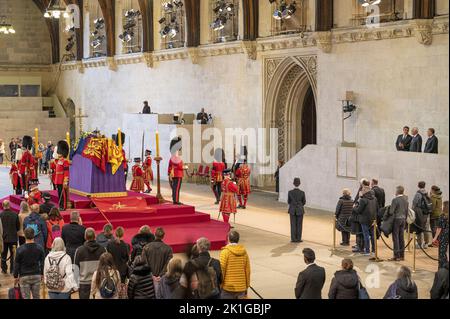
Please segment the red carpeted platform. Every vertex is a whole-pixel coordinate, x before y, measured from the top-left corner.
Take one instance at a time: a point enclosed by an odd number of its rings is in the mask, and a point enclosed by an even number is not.
[[[65,222],[69,222],[70,211],[79,210],[84,226],[94,228],[97,232],[101,232],[104,225],[109,221],[115,227],[123,226],[126,232],[125,241],[130,243],[132,238],[138,231],[141,226],[146,225],[150,226],[153,231],[157,227],[164,227],[166,234],[165,242],[171,246],[175,252],[184,252],[186,245],[194,242],[201,237],[206,237],[211,241],[212,249],[217,250],[226,245],[226,237],[229,230],[229,225],[219,221],[211,220],[210,215],[197,212],[193,206],[185,205],[180,206],[169,203],[159,204],[157,198],[151,195],[128,192],[128,197],[133,197],[140,196],[145,198],[148,207],[152,208],[152,213],[145,213],[135,212],[131,213],[115,212],[105,212],[103,215],[96,207],[90,198],[74,194],[70,194],[70,199],[73,209],[62,212]],[[22,200],[21,196],[11,195],[9,199],[11,203],[11,207],[14,211],[18,212]],[[55,204],[58,200],[56,191],[51,191],[52,200]],[[120,201],[125,204],[127,197]]]

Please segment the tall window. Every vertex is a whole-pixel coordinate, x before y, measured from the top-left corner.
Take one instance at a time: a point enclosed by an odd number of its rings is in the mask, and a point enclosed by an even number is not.
[[[138,0],[125,0],[122,9],[122,32],[118,36],[120,41],[122,41],[122,53],[133,53],[142,51],[143,34],[142,27],[142,16],[139,7]]]
[[[268,0],[271,4],[271,12],[272,16],[271,21],[272,25],[271,30],[272,35],[288,34],[297,33],[308,31],[312,28],[308,20],[307,14],[308,8],[308,1],[304,0]]]
[[[107,41],[106,34],[105,21],[100,7],[97,1],[89,1],[89,19],[90,27],[89,25],[90,35],[90,39],[89,43],[90,47],[90,57],[99,57],[107,55]]]
[[[210,30],[211,42],[216,43],[234,41],[238,39],[239,30],[239,0],[210,0]]]
[[[377,1],[371,0],[354,0],[354,11],[352,19],[352,26],[370,25],[372,24],[389,22],[401,20],[407,18],[404,8],[404,0],[381,0]]]
[[[165,49],[180,48],[185,46],[185,19],[184,0],[168,0],[161,3],[161,17],[159,21],[160,27],[161,44],[161,48]]]

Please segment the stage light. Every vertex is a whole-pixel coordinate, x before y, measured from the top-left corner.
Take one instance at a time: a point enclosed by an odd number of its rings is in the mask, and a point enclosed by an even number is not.
[[[158,21],[160,25],[161,24],[164,23],[166,20],[166,18],[164,17],[162,18]]]
[[[234,15],[234,11],[235,7],[233,2],[228,1],[224,0],[221,0],[216,2],[216,6],[213,8],[213,12],[215,16],[214,21],[210,24],[210,28],[214,30],[214,31],[218,31],[224,29],[228,21],[231,20]]]
[[[277,2],[273,0],[268,0],[271,4],[275,3],[276,7],[273,14],[273,18],[277,20],[286,20],[291,18],[295,13],[297,9],[297,5],[295,0],[293,1],[289,4],[285,0],[281,0],[279,4],[277,4]]]

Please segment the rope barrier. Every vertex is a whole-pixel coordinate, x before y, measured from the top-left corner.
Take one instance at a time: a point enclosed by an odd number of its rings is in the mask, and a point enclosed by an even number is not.
[[[260,299],[264,299],[251,285],[250,288]]]
[[[416,237],[416,240],[417,244],[422,251],[426,256],[434,261],[438,261],[439,263],[439,259],[437,259],[429,255],[421,245],[420,246]]]
[[[383,237],[383,235],[381,236],[380,237],[385,245],[388,249],[394,252],[394,249],[387,243],[386,242]],[[404,248],[407,249],[412,242],[413,240],[413,238],[411,238],[408,243]]]

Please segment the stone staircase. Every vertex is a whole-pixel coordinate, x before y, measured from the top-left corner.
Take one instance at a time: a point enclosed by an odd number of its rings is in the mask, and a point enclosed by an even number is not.
[[[69,131],[69,118],[57,117],[53,108],[48,102],[44,105],[42,97],[0,97],[0,139],[4,140],[7,146],[11,138],[22,137],[26,135],[34,136],[34,129],[39,128],[39,141],[45,144],[50,140],[54,142],[65,138],[66,132]]]

